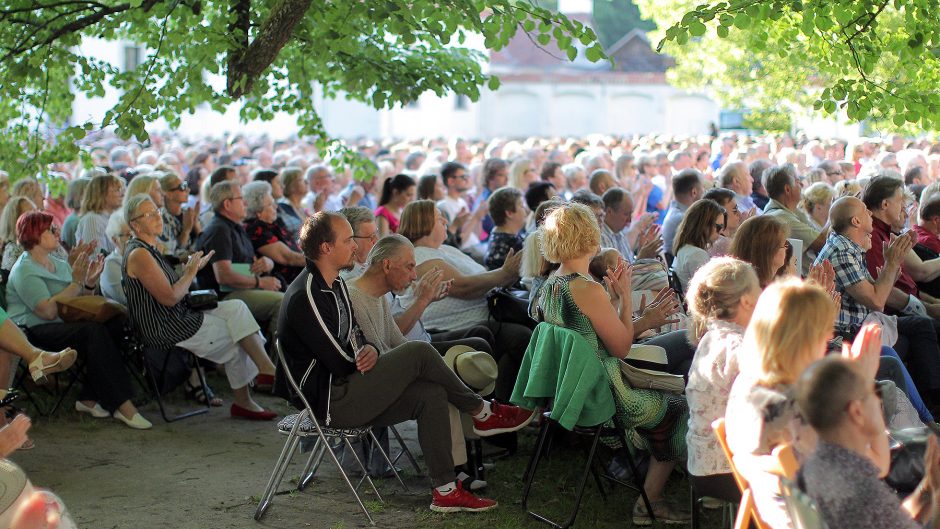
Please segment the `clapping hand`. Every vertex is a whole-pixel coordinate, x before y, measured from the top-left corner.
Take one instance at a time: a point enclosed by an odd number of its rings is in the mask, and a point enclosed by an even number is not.
[[[214,254],[216,250],[211,250],[207,255],[200,251],[190,254],[184,266],[184,274],[188,273],[194,275],[206,265]]]
[[[626,265],[625,261],[621,258],[616,269],[612,269],[608,268],[607,273],[604,280],[609,292],[620,299],[629,299],[632,289],[631,285],[632,277],[632,267]]]
[[[661,235],[661,231],[659,226],[651,223],[640,234],[638,238],[638,243],[639,249],[636,255],[638,259],[643,259],[656,258],[662,250],[663,242]]]
[[[656,297],[648,307],[646,304],[646,298],[645,294],[641,296],[639,311],[642,318],[647,318],[650,324],[650,329],[657,329],[665,325],[673,323],[678,323],[680,319],[668,317],[680,312],[680,305],[673,290],[669,287],[665,287],[658,292]]]
[[[871,323],[862,327],[850,347],[843,342],[843,357],[853,362],[853,364],[867,380],[874,380],[878,369],[882,342],[882,329],[879,324]]]
[[[818,265],[811,267],[810,272],[807,279],[817,284],[823,288],[831,295],[835,292],[835,272],[831,263],[827,258]]]
[[[434,267],[415,282],[414,287],[415,297],[427,304],[440,300],[447,296],[452,280],[444,281],[443,270],[438,267]]]

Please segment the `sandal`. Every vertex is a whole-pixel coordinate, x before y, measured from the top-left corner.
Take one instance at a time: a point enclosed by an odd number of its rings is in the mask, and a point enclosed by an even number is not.
[[[193,386],[188,381],[184,383],[184,387],[187,398],[194,400],[201,404],[205,405],[207,404],[213,407],[221,407],[223,404],[223,400],[215,395],[211,388],[207,384],[205,387],[206,392],[204,392],[202,384]]]
[[[690,523],[691,517],[689,513],[675,506],[668,505],[666,498],[655,502],[650,502],[656,521],[661,523],[670,524],[680,524],[684,525]],[[634,526],[652,526],[653,520],[648,512],[641,496],[637,500],[634,506],[632,516]]]

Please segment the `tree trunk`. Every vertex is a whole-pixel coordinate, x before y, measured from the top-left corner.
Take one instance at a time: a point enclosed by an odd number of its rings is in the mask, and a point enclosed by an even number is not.
[[[310,0],[281,0],[272,8],[268,17],[258,31],[253,41],[248,45],[248,29],[244,23],[247,19],[243,9],[249,6],[251,0],[236,0],[234,8],[237,12],[236,23],[245,33],[241,46],[229,52],[227,78],[227,92],[236,100],[251,90],[256,79],[274,60],[280,51],[290,38],[295,27],[302,19],[310,5]]]

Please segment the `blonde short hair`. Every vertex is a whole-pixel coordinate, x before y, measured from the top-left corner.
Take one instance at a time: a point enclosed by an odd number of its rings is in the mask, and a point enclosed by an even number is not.
[[[742,370],[755,377],[760,385],[794,384],[804,368],[823,355],[824,351],[816,350],[820,343],[831,334],[837,309],[829,295],[822,287],[793,277],[775,282],[766,288],[759,298],[746,332],[742,350],[749,352],[741,358]]]
[[[94,176],[87,185],[83,196],[81,209],[83,213],[97,213],[105,211],[107,206],[107,195],[112,186],[120,186],[123,190],[125,187],[124,180],[116,176],[108,174]]]
[[[697,343],[705,333],[708,322],[718,319],[728,320],[736,316],[741,297],[754,290],[760,290],[758,277],[753,267],[747,262],[731,257],[722,257],[712,259],[696,271],[689,284],[686,297],[692,324],[689,328],[690,341]]]
[[[137,194],[149,194],[155,182],[159,187],[159,177],[152,175],[139,175],[132,179],[125,190],[124,203],[126,204],[130,197]]]
[[[833,200],[835,192],[834,188],[827,183],[823,182],[816,182],[803,190],[800,207],[806,211],[810,210],[812,206],[819,205],[828,200]]]
[[[553,210],[546,218],[541,228],[540,239],[543,254],[549,262],[557,263],[576,258],[595,255],[600,247],[600,231],[596,217],[591,209],[583,204],[570,203]]]

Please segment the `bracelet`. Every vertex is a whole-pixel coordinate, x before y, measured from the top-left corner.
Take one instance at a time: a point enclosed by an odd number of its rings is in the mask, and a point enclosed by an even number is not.
[[[255,276],[256,281],[254,289],[255,287],[255,289],[259,288],[260,284],[260,278],[259,276]]]
[[[93,286],[89,287],[86,283],[85,285],[83,285],[86,290],[91,290],[91,291],[95,290],[95,286]]]

